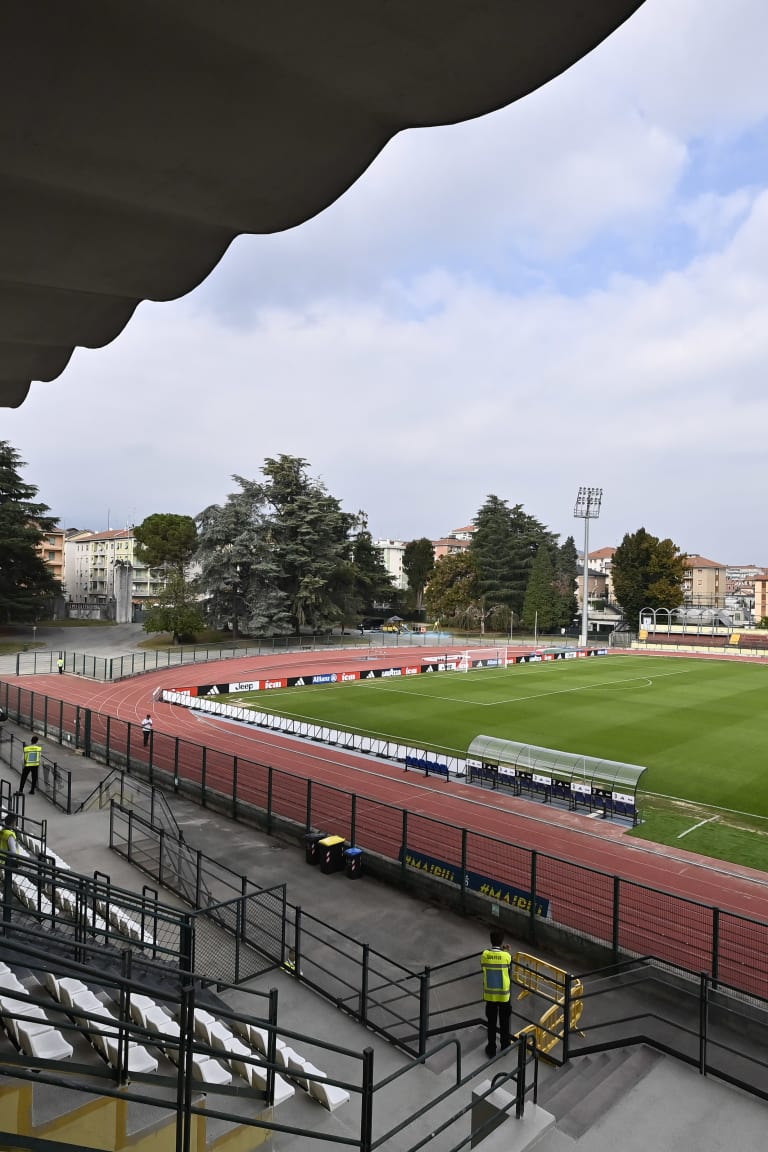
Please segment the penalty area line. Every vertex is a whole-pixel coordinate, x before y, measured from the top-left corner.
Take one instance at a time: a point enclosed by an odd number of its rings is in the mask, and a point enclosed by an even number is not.
[[[710,823],[718,820],[720,816],[715,816],[701,821],[680,833],[677,837],[679,839],[685,837],[690,833]]]

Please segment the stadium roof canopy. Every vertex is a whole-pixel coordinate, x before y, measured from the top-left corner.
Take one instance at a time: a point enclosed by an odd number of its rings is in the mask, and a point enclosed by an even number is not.
[[[20,405],[32,379],[51,380],[63,371],[75,346],[100,347],[118,335],[141,299],[170,300],[190,291],[210,272],[238,233],[270,233],[296,226],[327,207],[355,181],[392,136],[404,128],[459,122],[508,105],[559,74],[597,45],[640,6],[640,0],[313,0],[29,0],[2,5],[0,23],[0,406]]]

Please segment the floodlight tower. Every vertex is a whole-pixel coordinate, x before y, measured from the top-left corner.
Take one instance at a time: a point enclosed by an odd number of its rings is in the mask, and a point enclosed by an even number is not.
[[[579,487],[574,512],[575,518],[582,518],[584,522],[583,579],[582,598],[581,633],[581,645],[586,647],[588,634],[588,602],[589,544],[589,520],[599,518],[602,496],[602,488],[592,487]]]

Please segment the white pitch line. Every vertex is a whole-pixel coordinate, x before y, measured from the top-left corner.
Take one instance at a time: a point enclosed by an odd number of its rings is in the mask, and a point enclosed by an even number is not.
[[[430,693],[403,690],[393,686],[389,682],[386,686],[377,682],[368,682],[370,686],[379,690],[399,694],[420,696],[431,699],[440,700],[455,704],[469,704],[480,707],[490,707],[513,704],[539,698],[563,694],[569,694],[588,690],[609,688],[617,684],[627,684],[639,681],[647,683],[648,677],[639,676],[630,678],[583,685],[573,688],[560,689],[515,697],[510,697],[495,701],[485,702],[465,698],[440,696]],[[678,676],[686,673],[688,669],[659,674],[656,679],[665,677]]]
[[[682,832],[677,837],[678,839],[686,836],[696,830],[707,824],[718,820],[719,816],[715,816],[701,821]]]

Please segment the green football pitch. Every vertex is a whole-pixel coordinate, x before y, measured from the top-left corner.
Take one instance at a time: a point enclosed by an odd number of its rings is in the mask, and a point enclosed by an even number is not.
[[[766,721],[768,717],[768,667],[756,664],[627,655],[600,659],[518,665],[507,669],[486,669],[465,673],[452,672],[242,694],[229,698],[257,709],[462,756],[475,735],[486,734],[547,747],[646,766],[640,798],[643,821],[634,835],[768,870],[768,767],[766,763]]]

